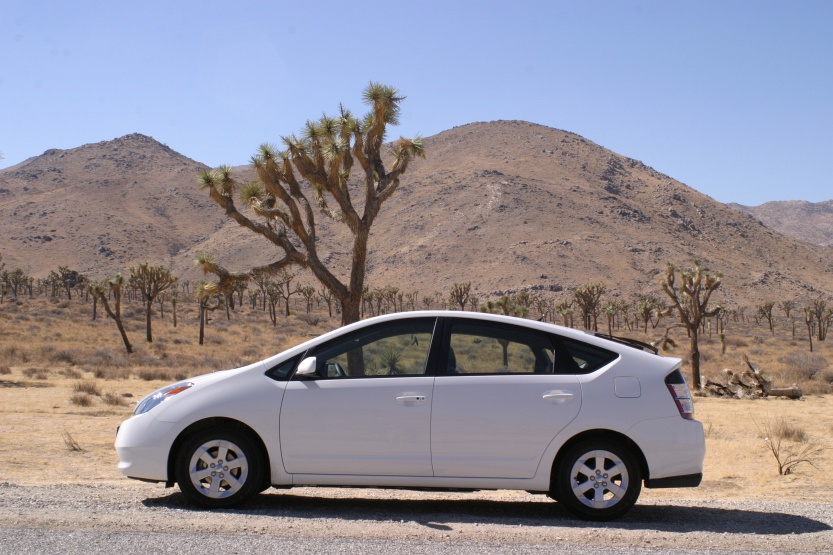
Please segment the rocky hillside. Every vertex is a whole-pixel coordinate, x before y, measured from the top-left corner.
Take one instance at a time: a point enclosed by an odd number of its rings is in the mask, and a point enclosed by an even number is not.
[[[833,246],[833,199],[824,202],[814,203],[803,201],[775,201],[756,206],[748,206],[732,203],[727,206],[751,215],[762,222],[767,226],[779,232],[813,244],[829,247]]]
[[[565,291],[590,282],[604,281],[610,290],[624,294],[655,291],[667,262],[686,265],[696,256],[706,267],[724,274],[721,298],[728,303],[833,294],[833,259],[830,248],[814,246],[777,233],[749,215],[742,214],[635,160],[621,156],[577,135],[527,122],[499,121],[461,126],[425,139],[427,159],[414,163],[374,226],[368,263],[370,287],[390,285],[425,294],[446,289],[454,282],[471,281],[481,293],[526,289]],[[5,240],[0,249],[9,267],[20,267],[37,277],[62,264],[96,277],[111,275],[141,261],[171,265],[179,276],[199,279],[192,263],[195,252],[206,250],[231,269],[240,270],[275,259],[275,249],[232,223],[195,183],[202,165],[145,136],[131,135],[66,151],[51,151],[0,172],[0,231]],[[319,216],[322,256],[346,272],[350,244],[340,225]],[[241,179],[252,175],[248,168],[240,167]]]

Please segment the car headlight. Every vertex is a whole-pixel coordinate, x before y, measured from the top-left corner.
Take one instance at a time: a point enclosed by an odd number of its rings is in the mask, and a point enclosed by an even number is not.
[[[165,400],[192,387],[194,384],[190,382],[180,382],[162,388],[147,396],[139,403],[134,411],[133,415],[139,415],[149,411]]]

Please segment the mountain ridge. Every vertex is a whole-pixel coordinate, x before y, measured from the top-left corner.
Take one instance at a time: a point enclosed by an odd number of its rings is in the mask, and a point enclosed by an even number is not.
[[[480,294],[520,290],[570,291],[586,283],[604,281],[610,291],[624,295],[656,292],[668,261],[685,266],[697,257],[707,268],[724,273],[723,297],[729,302],[757,302],[772,297],[829,295],[833,290],[830,250],[778,234],[753,217],[717,201],[635,159],[622,156],[576,134],[522,121],[496,121],[465,124],[424,139],[427,159],[413,162],[396,193],[388,200],[373,228],[368,259],[368,287],[394,286],[427,294],[448,289],[455,282],[471,281]],[[209,251],[225,266],[237,272],[275,260],[276,248],[237,225],[197,187],[198,174],[205,166],[142,134],[134,134],[66,150],[52,150],[0,172],[0,231],[7,241],[1,249],[8,267],[20,267],[32,275],[43,276],[60,263],[99,279],[144,261],[170,266],[185,279],[201,279],[192,262],[197,252]],[[345,280],[350,254],[349,238],[337,224],[319,215],[320,256],[328,261]],[[254,176],[250,167],[234,168],[242,182]]]

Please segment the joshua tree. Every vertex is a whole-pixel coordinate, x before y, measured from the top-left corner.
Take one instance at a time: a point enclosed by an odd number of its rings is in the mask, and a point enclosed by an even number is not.
[[[290,317],[290,309],[289,300],[292,295],[300,292],[298,288],[292,289],[290,284],[296,275],[283,269],[279,274],[276,280],[273,280],[272,283],[276,288],[278,296],[284,300],[285,312],[286,317]]]
[[[331,291],[327,289],[322,287],[322,289],[318,293],[321,298],[326,303],[328,310],[328,315],[332,318],[333,312],[332,308],[334,298]]]
[[[679,288],[676,283],[677,268],[672,264],[668,264],[665,278],[661,283],[663,289],[670,298],[679,315],[681,322],[687,330],[690,338],[690,354],[692,370],[693,386],[699,391],[702,387],[700,369],[699,334],[700,327],[704,319],[716,315],[720,309],[719,305],[713,309],[709,310],[708,305],[711,295],[719,286],[721,282],[721,274],[711,274],[700,266],[699,261],[695,260],[693,269],[680,271],[680,281]]]
[[[204,345],[205,326],[209,312],[215,310],[221,306],[226,294],[220,284],[203,281],[199,281],[195,287],[195,295],[199,304],[199,345]],[[217,302],[212,307],[211,303],[212,298]]]
[[[464,312],[465,307],[468,302],[471,291],[471,282],[467,282],[463,283],[454,283],[452,286],[449,297],[449,305],[455,304],[460,306],[460,310]]]
[[[15,298],[24,290],[30,279],[22,270],[18,268],[11,271],[5,271],[0,272],[0,279],[7,288],[12,291]]]
[[[153,303],[156,297],[176,284],[176,278],[173,277],[170,270],[161,266],[150,267],[149,263],[145,262],[136,267],[130,268],[130,285],[137,288],[142,294],[144,303],[146,308],[146,338],[148,342],[152,342],[151,316]]]
[[[601,283],[585,285],[579,288],[575,291],[574,296],[575,301],[582,313],[584,321],[584,327],[589,330],[592,326],[593,331],[598,331],[598,325],[597,323],[601,298],[605,291],[605,283]]]
[[[62,287],[66,291],[68,300],[71,300],[71,290],[85,283],[86,281],[86,276],[65,266],[59,266],[57,271],[51,271],[50,278]]]
[[[787,299],[778,303],[778,307],[784,312],[786,318],[790,320],[792,310],[796,308],[796,301],[791,299]]]
[[[111,279],[100,282],[93,282],[89,284],[89,290],[91,294],[103,304],[106,312],[115,322],[128,354],[133,352],[131,344],[128,339],[122,322],[120,309],[121,303],[122,288],[124,280],[120,274]],[[108,300],[108,291],[113,294],[114,306],[111,310]]]
[[[196,254],[194,264],[206,274],[211,273],[218,276],[218,282],[198,282],[195,288],[195,294],[200,306],[200,345],[203,345],[204,331],[204,325],[209,311],[215,310],[223,304],[222,300],[227,300],[237,288],[240,283],[248,281],[248,276],[241,276],[233,275],[215,261],[212,256],[203,252]],[[210,300],[215,297],[219,297],[216,306],[210,306]]]
[[[804,315],[804,319],[808,332],[808,338],[809,342],[810,352],[813,352],[813,328],[814,316],[813,307],[809,306],[805,306],[803,309]]]
[[[812,301],[812,312],[817,324],[817,338],[820,342],[825,340],[827,331],[833,317],[833,310],[827,308],[827,302],[820,297]]]
[[[392,145],[390,169],[385,166],[382,154],[387,126],[397,124],[402,97],[395,88],[371,82],[362,95],[372,111],[363,119],[359,120],[341,105],[337,117],[323,116],[318,122],[308,121],[301,137],[283,137],[284,151],[265,144],[251,161],[259,180],[240,186],[227,166],[200,175],[201,186],[209,190],[210,198],[240,225],[272,242],[278,250],[281,257],[261,268],[276,272],[293,265],[308,269],[322,285],[331,291],[341,305],[342,322],[346,324],[360,320],[370,230],[384,202],[394,194],[412,159],[425,156],[422,140],[401,138]],[[318,213],[346,225],[352,235],[352,259],[349,279],[345,283],[319,256],[315,204]],[[361,202],[355,206],[349,184],[351,172],[356,164],[361,170]],[[255,221],[238,210],[234,198],[237,192],[242,203],[249,206],[264,222]]]
[[[311,286],[303,286],[298,288],[298,292],[304,297],[305,301],[306,309],[306,313],[311,313],[313,300],[316,293],[315,287]]]
[[[772,334],[774,334],[773,321],[773,309],[775,306],[775,301],[767,301],[756,307],[756,314],[768,322],[769,328]]]
[[[574,323],[573,321],[574,311],[572,307],[572,301],[568,301],[564,300],[557,304],[555,309],[562,319],[562,322],[565,327],[573,327]]]

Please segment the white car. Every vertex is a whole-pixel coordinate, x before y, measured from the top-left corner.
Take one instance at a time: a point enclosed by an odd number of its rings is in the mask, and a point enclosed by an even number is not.
[[[402,312],[373,318],[337,329],[265,360],[241,368],[217,372],[170,385],[144,398],[118,430],[116,445],[122,474],[145,481],[177,483],[188,500],[205,507],[235,506],[272,486],[352,486],[382,488],[516,489],[547,494],[580,517],[601,520],[619,517],[635,504],[643,483],[649,488],[699,486],[705,450],[703,426],[694,419],[691,395],[679,368],[682,361],[646,352],[620,338],[604,339],[585,332],[541,322],[488,314],[450,311]]]

